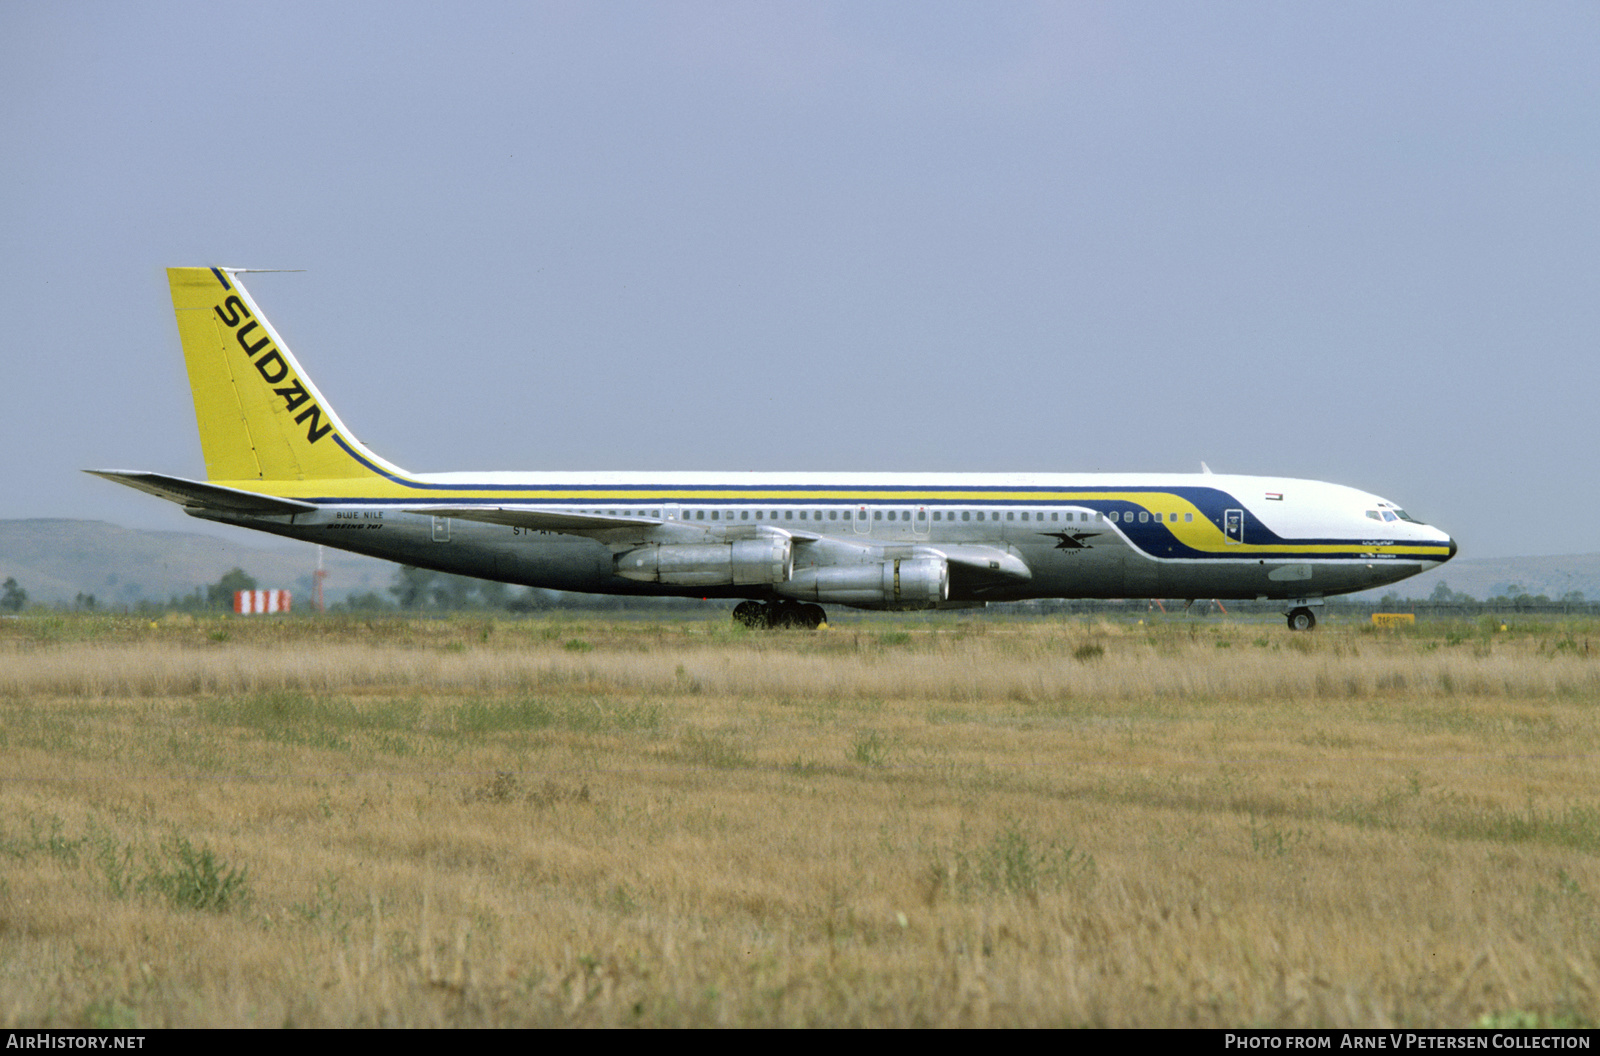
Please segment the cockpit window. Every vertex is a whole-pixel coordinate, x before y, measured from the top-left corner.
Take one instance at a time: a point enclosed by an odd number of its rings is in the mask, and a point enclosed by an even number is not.
[[[1404,510],[1397,507],[1386,507],[1381,510],[1371,509],[1365,510],[1365,517],[1377,521],[1393,522],[1397,520],[1420,525],[1425,523],[1418,520],[1410,515]]]

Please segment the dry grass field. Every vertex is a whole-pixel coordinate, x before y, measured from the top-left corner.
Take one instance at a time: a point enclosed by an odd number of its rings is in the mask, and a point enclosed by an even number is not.
[[[1296,637],[1274,623],[1174,619],[1145,626],[1094,620],[861,620],[814,632],[750,632],[716,621],[219,619],[37,616],[0,622],[0,1024],[7,1026],[295,1026],[836,1025],[1331,1026],[1596,1025],[1600,1008],[1600,624],[1428,625],[1392,632],[1336,624]]]

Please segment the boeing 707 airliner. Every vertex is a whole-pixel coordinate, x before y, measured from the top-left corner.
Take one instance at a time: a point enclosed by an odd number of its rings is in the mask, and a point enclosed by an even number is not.
[[[168,275],[207,469],[207,481],[123,469],[89,471],[177,503],[194,516],[436,570],[543,588],[609,594],[739,599],[733,618],[756,627],[820,627],[825,604],[882,610],[943,609],[1031,599],[1205,598],[1281,600],[1290,628],[1309,631],[1324,597],[1389,584],[1442,564],[1457,553],[1453,539],[1378,496],[1340,485],[1300,479],[1218,474],[1026,474],[674,472],[412,473],[377,456],[351,434],[239,281],[240,268],[169,268]]]

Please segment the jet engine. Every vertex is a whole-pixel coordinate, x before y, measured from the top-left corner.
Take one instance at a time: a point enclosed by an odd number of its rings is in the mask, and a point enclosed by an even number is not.
[[[613,558],[617,576],[637,581],[690,586],[747,585],[772,585],[784,583],[790,578],[793,566],[792,543],[790,537],[763,537],[722,543],[653,544],[627,551]]]
[[[922,609],[935,607],[949,597],[949,569],[945,558],[896,558],[868,564],[809,567],[796,570],[789,581],[778,586],[778,593],[791,597],[871,609]]]

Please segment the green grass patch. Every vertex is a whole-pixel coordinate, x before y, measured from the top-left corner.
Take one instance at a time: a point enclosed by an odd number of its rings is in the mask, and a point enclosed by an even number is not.
[[[948,862],[942,856],[930,870],[934,889],[948,887],[961,897],[1008,895],[1036,898],[1042,894],[1093,882],[1097,867],[1093,857],[1060,840],[1043,838],[1017,819],[1009,819],[988,842],[974,849],[957,848],[950,852]]]
[[[748,768],[754,765],[754,758],[748,751],[724,737],[690,728],[680,739],[677,757],[688,763],[722,769]]]
[[[852,742],[849,757],[852,761],[869,767],[880,768],[886,765],[889,747],[887,738],[878,730],[860,730]]]
[[[207,846],[195,847],[185,837],[173,836],[162,843],[159,853],[149,858],[150,873],[140,882],[140,889],[158,892],[179,908],[224,912],[249,900],[247,870],[230,868]]]
[[[621,704],[593,699],[582,701],[562,701],[536,697],[501,701],[470,700],[449,711],[449,732],[460,735],[555,729],[587,733],[612,732],[658,732],[664,723],[661,705],[643,703]]]

